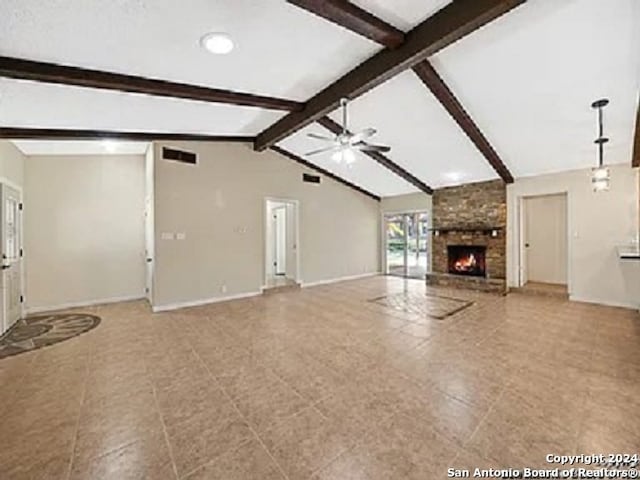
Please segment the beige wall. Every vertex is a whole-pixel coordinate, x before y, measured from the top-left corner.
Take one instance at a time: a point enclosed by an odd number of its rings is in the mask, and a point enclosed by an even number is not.
[[[68,305],[144,297],[144,156],[36,156],[27,158],[25,169],[25,226],[26,300],[28,310],[33,311]]]
[[[304,168],[272,151],[257,153],[247,144],[176,143],[169,145],[198,154],[198,165],[194,166],[160,159],[161,144],[156,144],[155,205],[156,256],[154,283],[154,307],[159,308],[214,300],[218,298],[255,293],[259,291],[264,282],[265,248],[264,243],[265,215],[264,202],[267,197],[299,200],[300,236],[300,280],[306,284],[379,271],[379,203],[328,178],[323,178],[320,185],[302,183]],[[184,240],[175,239],[178,233],[184,234]]]
[[[382,212],[407,212],[419,210],[431,212],[432,208],[432,196],[421,192],[409,194],[381,198],[381,208]]]
[[[24,181],[24,167],[25,157],[20,150],[9,141],[5,140],[0,140],[0,181],[4,181],[12,186],[22,188]]]
[[[568,226],[569,232],[568,255],[568,279],[571,299],[614,305],[637,307],[640,303],[640,266],[638,262],[620,261],[615,248],[619,245],[628,245],[637,238],[639,228],[638,195],[638,169],[632,169],[628,166],[611,166],[611,189],[607,192],[592,192],[590,169],[519,179],[508,187],[508,250],[507,257],[509,286],[516,286],[518,282],[519,255],[518,214],[518,197],[568,192]]]

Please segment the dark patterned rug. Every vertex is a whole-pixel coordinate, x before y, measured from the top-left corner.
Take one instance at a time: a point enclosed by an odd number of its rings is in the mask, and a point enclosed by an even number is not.
[[[17,322],[0,338],[0,359],[26,352],[61,342],[77,336],[98,326],[101,320],[98,316],[79,313],[71,313],[69,314],[47,314],[28,317]]]

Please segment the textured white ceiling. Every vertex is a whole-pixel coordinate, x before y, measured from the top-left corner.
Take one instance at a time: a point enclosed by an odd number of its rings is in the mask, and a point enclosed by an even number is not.
[[[590,107],[592,101],[607,96],[611,102],[605,110],[605,134],[612,140],[606,145],[605,162],[630,164],[633,132],[640,81],[640,2],[636,0],[535,0],[526,3],[505,16],[445,49],[434,57],[433,63],[516,177],[594,166],[596,162],[596,114]]]
[[[285,112],[221,104],[216,104],[150,96],[24,81],[19,81],[0,78],[0,125],[13,126],[146,131],[213,134],[239,134],[254,135],[283,116]]]
[[[330,136],[331,134],[319,124],[311,124],[288,138],[278,143],[278,145],[319,166],[379,196],[389,196],[415,192],[419,190],[362,153],[356,153],[357,161],[348,167],[343,164],[338,164],[333,161],[330,154],[321,154],[310,156],[304,155],[308,152],[325,147],[325,142],[308,138],[306,134],[311,132]]]
[[[145,155],[150,142],[115,141],[111,140],[105,141],[81,141],[75,140],[71,141],[55,140],[13,140],[14,145],[26,155],[32,156],[39,155]]]
[[[353,101],[348,105],[350,129],[356,131],[369,127],[375,127],[379,133],[369,141],[391,146],[392,151],[386,156],[432,187],[438,187],[472,181],[477,181],[497,178],[497,175],[477,149],[436,99],[412,71],[407,71],[402,73]],[[330,115],[334,120],[339,121],[341,112],[337,111]]]
[[[610,137],[605,160],[614,163],[629,163],[640,79],[640,0],[531,0],[436,54],[431,61],[516,177],[586,167],[595,164],[595,114],[588,105],[602,95],[612,99],[605,112],[605,133]],[[69,64],[301,100],[310,97],[380,49],[378,45],[281,0],[191,0],[188,5],[170,0],[47,0],[0,0],[0,54]],[[0,126],[19,126],[158,131],[216,134],[256,134],[283,116],[282,112],[0,79]],[[486,161],[413,73],[407,71],[352,102],[352,130],[372,126],[380,130],[375,140],[393,147],[388,157],[433,187],[497,177]],[[363,155],[352,169],[343,171],[328,158],[309,159],[381,196],[417,190]],[[451,0],[355,0],[357,4],[406,32]],[[202,33],[218,30],[230,32],[238,48],[229,56],[212,56],[197,44]],[[299,133],[281,143],[300,155],[318,145]],[[325,132],[321,126],[315,125],[304,130]]]
[[[448,4],[453,0],[395,0],[391,1],[387,0],[352,0],[353,3],[399,29],[406,32],[410,30]]]
[[[305,100],[380,49],[375,43],[351,33],[282,0],[190,0],[186,2],[170,0],[0,0],[0,54],[152,77],[299,100]],[[210,54],[200,46],[201,36],[212,31],[228,32],[237,46],[231,54],[224,56]]]

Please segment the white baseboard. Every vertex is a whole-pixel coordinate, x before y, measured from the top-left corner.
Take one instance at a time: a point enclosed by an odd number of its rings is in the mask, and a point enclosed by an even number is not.
[[[24,314],[29,314],[49,312],[64,310],[74,308],[84,307],[108,304],[147,299],[143,293],[139,295],[126,296],[118,297],[114,297],[67,303],[47,306],[29,307],[27,306],[24,310]]]
[[[215,297],[188,301],[161,305],[152,306],[153,313],[180,309],[185,308],[199,306],[216,303],[253,297],[262,295],[262,290],[219,297]]]
[[[305,288],[310,287],[323,285],[336,283],[346,281],[360,279],[375,276],[381,275],[381,272],[369,272],[369,273],[347,276],[330,279],[318,281],[310,282],[305,282],[301,283],[301,287]]]
[[[589,298],[581,297],[573,295],[569,295],[569,300],[571,301],[595,304],[599,305],[615,307],[627,308],[635,310],[640,310],[640,305],[629,302],[622,302],[606,300],[607,299]]]

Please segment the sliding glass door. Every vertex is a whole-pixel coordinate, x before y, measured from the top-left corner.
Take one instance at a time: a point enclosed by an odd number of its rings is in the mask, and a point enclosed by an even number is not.
[[[386,274],[416,278],[424,278],[427,271],[428,263],[428,220],[426,212],[418,212],[414,213],[404,213],[385,216],[386,246]]]

